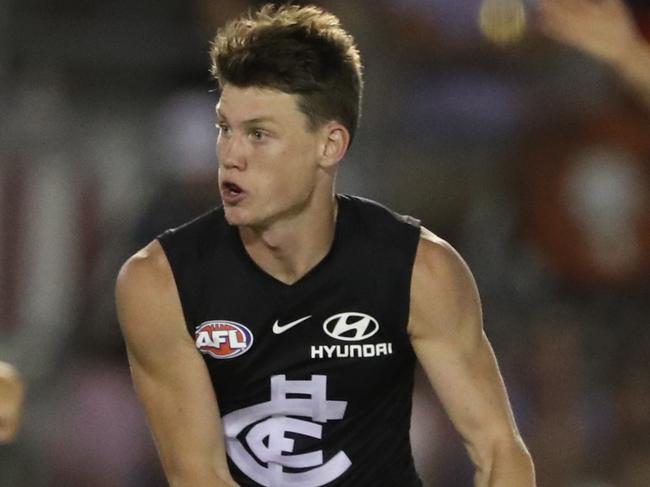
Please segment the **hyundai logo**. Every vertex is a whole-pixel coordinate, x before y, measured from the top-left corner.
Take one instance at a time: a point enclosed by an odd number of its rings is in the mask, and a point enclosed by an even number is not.
[[[360,341],[369,338],[378,332],[379,326],[377,320],[370,316],[362,313],[350,312],[336,314],[329,318],[324,322],[323,327],[324,331],[331,337],[339,340],[348,341]]]

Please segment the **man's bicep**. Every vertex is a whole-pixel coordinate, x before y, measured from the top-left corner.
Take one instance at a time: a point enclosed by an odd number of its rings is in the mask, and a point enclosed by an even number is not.
[[[464,354],[445,344],[428,343],[424,340],[413,344],[419,360],[428,378],[454,425],[464,439],[471,451],[475,449],[483,450],[498,442],[509,442],[516,438],[516,429],[512,418],[503,383],[491,348],[487,338],[483,337],[471,356]]]
[[[216,471],[220,471],[222,477],[227,469],[218,406],[207,369],[186,329],[180,303],[171,272],[158,243],[154,243],[128,261],[119,273],[116,289],[116,299],[120,323],[126,343],[131,371],[136,390],[144,408],[168,477],[186,476],[188,472],[206,472],[201,478],[209,479]]]
[[[180,477],[204,470],[208,474],[212,473],[212,469],[221,469],[222,475],[227,470],[224,444],[222,436],[219,412],[208,375],[200,357],[196,357],[196,351],[178,349],[170,355],[169,362],[164,368],[144,359],[142,354],[137,354],[132,351],[133,347],[129,347],[129,359],[133,381],[154,437],[165,471],[169,478]],[[161,346],[159,353],[164,353],[166,348]]]
[[[499,441],[512,441],[517,435],[506,393],[493,351],[483,331],[480,301],[473,278],[469,270],[458,254],[445,242],[432,238],[423,242],[419,248],[413,275],[410,324],[411,341],[419,361],[452,421],[466,442],[473,456],[490,449],[493,443]]]

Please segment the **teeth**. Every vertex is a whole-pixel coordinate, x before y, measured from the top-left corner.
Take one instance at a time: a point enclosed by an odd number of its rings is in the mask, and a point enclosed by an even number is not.
[[[238,194],[241,192],[241,188],[239,188],[236,184],[232,183],[226,183],[225,185],[225,189],[229,192],[231,193]]]

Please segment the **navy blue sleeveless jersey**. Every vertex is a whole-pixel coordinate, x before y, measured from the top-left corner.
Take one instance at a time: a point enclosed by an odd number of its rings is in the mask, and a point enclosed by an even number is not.
[[[409,438],[412,387],[415,357],[407,333],[411,276],[419,234],[419,221],[397,214],[372,201],[338,194],[339,209],[332,248],[325,258],[295,284],[287,285],[264,272],[247,254],[236,227],[229,226],[220,207],[193,221],[158,237],[172,268],[189,332],[204,358],[218,398],[228,454],[229,467],[235,480],[242,486],[291,487],[343,486],[410,487],[421,485],[413,463]]]

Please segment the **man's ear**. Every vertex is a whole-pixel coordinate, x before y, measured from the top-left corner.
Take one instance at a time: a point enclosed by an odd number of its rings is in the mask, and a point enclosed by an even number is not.
[[[348,130],[340,123],[332,121],[326,124],[323,128],[323,142],[321,152],[322,165],[329,167],[333,166],[341,160],[345,155],[349,146],[350,140],[350,135]]]

